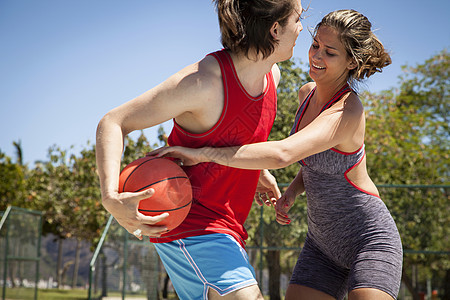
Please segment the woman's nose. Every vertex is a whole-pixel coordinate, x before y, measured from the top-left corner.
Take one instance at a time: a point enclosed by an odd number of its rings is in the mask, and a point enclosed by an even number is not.
[[[316,50],[313,54],[313,58],[316,60],[317,60],[321,59],[322,55],[321,56],[321,52],[320,50]]]

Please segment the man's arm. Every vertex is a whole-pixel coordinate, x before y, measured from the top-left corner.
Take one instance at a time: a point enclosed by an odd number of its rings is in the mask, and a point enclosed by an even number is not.
[[[138,229],[142,230],[142,235],[157,236],[164,232],[167,228],[159,226],[152,227],[144,225],[152,225],[164,219],[168,214],[153,217],[145,216],[138,212],[137,208],[139,201],[152,195],[152,190],[139,193],[118,193],[118,182],[124,137],[131,132],[157,125],[173,118],[182,118],[188,115],[195,117],[190,119],[190,123],[181,125],[200,127],[209,120],[202,115],[208,102],[220,96],[220,91],[214,90],[217,85],[214,80],[214,76],[208,75],[208,60],[203,66],[201,62],[187,67],[169,78],[164,82],[132,100],[108,112],[100,121],[97,129],[96,142],[96,157],[102,195],[102,205],[116,218],[119,223],[131,233]],[[196,115],[202,116],[198,123],[194,123]]]

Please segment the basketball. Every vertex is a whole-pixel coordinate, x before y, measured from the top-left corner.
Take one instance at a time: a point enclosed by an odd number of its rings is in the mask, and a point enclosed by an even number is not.
[[[120,174],[119,181],[119,192],[137,192],[152,188],[156,191],[152,196],[140,201],[138,209],[142,214],[149,216],[159,215],[165,212],[169,213],[168,217],[154,225],[165,225],[170,231],[180,225],[187,215],[190,209],[192,201],[192,188],[188,177],[181,167],[170,159],[154,157],[144,157],[136,160],[126,166]]]

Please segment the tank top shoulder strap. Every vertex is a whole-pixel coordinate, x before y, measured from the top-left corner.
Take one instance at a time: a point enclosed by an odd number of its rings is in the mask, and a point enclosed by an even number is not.
[[[301,120],[309,104],[310,100],[316,89],[316,87],[314,87],[300,106],[297,111],[295,117],[294,124],[291,131],[291,135],[298,131],[298,128]],[[351,91],[350,87],[349,86],[347,82],[322,108],[320,112],[321,113],[332,106],[335,103],[340,100],[341,97],[346,93]]]
[[[218,62],[222,72],[222,75],[227,74],[232,74],[234,70],[231,59],[230,55],[225,51],[227,50],[220,50],[207,54],[207,56],[214,56],[217,61]]]
[[[256,101],[260,100],[268,94],[272,90],[276,91],[275,82],[273,76],[272,71],[266,74],[267,84],[262,94],[255,97],[249,94],[244,87],[241,82],[236,71],[231,55],[224,49],[208,54],[216,58],[218,62],[221,69],[223,80],[224,90],[227,90],[227,96],[237,92],[239,93],[243,93],[248,99]]]
[[[340,100],[341,97],[346,93],[351,91],[350,87],[349,86],[347,82],[324,106],[323,106],[320,112],[322,112],[329,108],[335,103]]]
[[[294,124],[291,131],[291,135],[298,131],[298,127],[305,111],[309,104],[309,102],[311,98],[315,91],[316,87],[314,87],[309,93],[305,99],[301,104],[297,110],[295,117]]]
[[[227,77],[232,74],[233,74],[234,69],[231,58],[224,48],[223,50],[216,51],[208,54],[207,56],[213,56],[219,64],[221,72],[223,84],[224,86],[224,96],[225,102],[228,102],[229,86],[228,87],[230,79],[230,78]]]

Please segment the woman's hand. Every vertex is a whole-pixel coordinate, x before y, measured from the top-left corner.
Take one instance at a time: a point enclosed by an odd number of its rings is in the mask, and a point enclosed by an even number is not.
[[[151,197],[154,193],[154,189],[149,189],[144,191],[135,193],[126,192],[120,193],[115,192],[109,195],[103,196],[102,203],[105,208],[117,221],[124,228],[131,234],[135,235],[138,239],[142,240],[142,236],[158,237],[162,234],[167,232],[167,227],[163,226],[153,225],[168,217],[169,213],[165,213],[155,216],[148,216],[144,215],[138,211],[139,202],[144,199]]]
[[[280,199],[277,202],[275,207],[276,213],[276,219],[279,224],[284,225],[288,225],[291,221],[288,215],[289,211],[293,205],[297,196],[305,192],[305,189],[303,181],[302,168],[301,168],[296,176]]]
[[[261,171],[258,183],[255,194],[254,199],[258,204],[258,205],[262,206],[263,202],[268,206],[275,205],[277,201],[281,196],[281,193],[278,187],[277,181],[273,175],[266,169]]]
[[[278,223],[282,225],[286,225],[290,224],[291,221],[288,215],[288,213],[293,204],[294,204],[297,194],[288,188],[286,191],[277,202],[275,206],[276,214],[276,219]]]
[[[146,154],[148,156],[165,157],[171,157],[176,158],[180,160],[180,164],[184,166],[190,166],[195,165],[202,162],[209,162],[206,153],[209,148],[205,147],[206,148],[189,148],[178,146],[173,146],[171,147],[163,147],[152,151]]]

